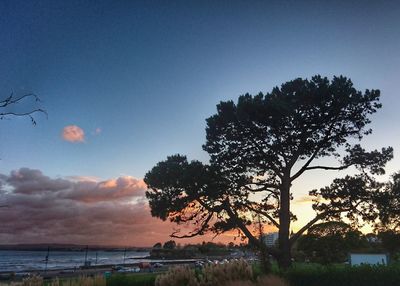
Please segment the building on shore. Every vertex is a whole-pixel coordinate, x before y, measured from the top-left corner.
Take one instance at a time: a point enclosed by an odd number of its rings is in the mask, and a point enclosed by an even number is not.
[[[273,232],[265,234],[262,237],[263,242],[269,247],[277,246],[276,245],[279,237],[279,233],[277,232]]]

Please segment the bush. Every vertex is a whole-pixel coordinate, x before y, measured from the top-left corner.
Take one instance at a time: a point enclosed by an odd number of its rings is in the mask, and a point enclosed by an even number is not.
[[[157,276],[155,283],[155,286],[199,286],[199,284],[194,270],[189,268],[190,267],[184,266],[185,267],[179,266],[181,267],[176,267],[170,268],[167,272],[167,273]]]
[[[135,274],[131,275],[119,274],[114,274],[109,278],[107,280],[107,286],[155,286],[156,274],[148,273],[144,274]]]
[[[243,260],[217,265],[206,265],[203,270],[197,273],[194,270],[187,267],[178,267],[172,268],[165,274],[161,275],[156,278],[155,286],[216,286],[214,285],[223,286],[287,286],[282,279],[276,276],[269,276],[259,277],[256,282],[251,266]]]
[[[0,285],[17,286],[45,286],[43,285],[52,286],[106,286],[106,280],[101,275],[97,275],[93,277],[88,277],[82,276],[77,278],[62,280],[60,280],[57,278],[47,282],[44,281],[43,278],[37,275],[35,275],[25,278],[20,282],[12,282],[9,284],[0,284]]]
[[[288,280],[290,286],[335,286],[339,285],[344,286],[371,286],[394,285],[400,285],[400,267],[395,265],[385,266],[375,266],[365,265],[361,266],[335,265],[325,266],[312,264],[308,265],[295,265],[284,273],[280,273]]]
[[[242,260],[238,260],[230,263],[215,265],[207,265],[204,267],[202,275],[200,277],[200,285],[203,286],[224,285],[228,285],[233,281],[250,281],[254,278],[252,268],[246,261]]]
[[[272,275],[268,275],[268,276],[259,277],[257,281],[257,286],[288,286],[288,284],[281,278],[277,276]]]

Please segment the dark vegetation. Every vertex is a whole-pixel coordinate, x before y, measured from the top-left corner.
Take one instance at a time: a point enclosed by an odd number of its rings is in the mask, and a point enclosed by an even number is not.
[[[121,286],[119,285],[128,286],[154,286],[156,277],[156,274],[150,273],[144,273],[146,274],[141,274],[129,275],[119,274],[113,275],[109,278],[107,280],[107,286]]]
[[[399,262],[400,242],[400,234],[390,230],[383,231],[377,234],[371,233],[365,235],[353,228],[349,225],[342,222],[336,222],[332,221],[315,225],[311,228],[307,234],[302,236],[294,247],[294,255],[295,261],[304,262],[312,262],[326,265],[336,263],[341,263],[348,262],[349,253],[384,253],[389,254],[390,262]]]
[[[220,257],[224,257],[228,256],[235,247],[227,245],[214,243],[210,242],[204,242],[201,244],[189,244],[182,246],[176,245],[175,241],[172,240],[167,242],[161,247],[161,242],[154,245],[150,253],[151,258],[164,259],[171,259],[194,258],[203,258]]]
[[[335,286],[339,285],[346,286],[373,286],[396,285],[400,285],[400,265],[380,266],[372,266],[366,265],[354,267],[343,265],[336,265],[324,266],[316,264],[308,265],[302,264],[300,265],[295,265],[282,274],[284,276],[291,286]]]
[[[331,265],[325,266],[318,264],[301,264],[295,263],[289,270],[281,271],[276,267],[272,267],[273,273],[283,278],[288,282],[289,286],[335,286],[339,285],[344,286],[372,286],[395,285],[400,285],[400,264],[393,264],[389,266],[370,266],[366,265],[354,267],[346,265]],[[123,285],[128,286],[132,285],[139,286],[153,286],[155,282],[157,274],[149,273],[148,274],[120,275],[115,275],[107,280],[107,285]],[[254,264],[253,271],[256,277],[262,275],[261,269]],[[275,286],[267,284],[265,286]]]

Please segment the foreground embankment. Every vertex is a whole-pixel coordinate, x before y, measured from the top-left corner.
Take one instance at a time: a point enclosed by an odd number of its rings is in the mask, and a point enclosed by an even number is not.
[[[206,265],[202,268],[195,268],[183,265],[171,267],[163,273],[114,273],[108,278],[100,274],[94,274],[90,276],[82,277],[58,278],[46,280],[39,276],[33,277],[20,282],[8,282],[0,285],[25,286],[84,286],[88,285],[97,286],[209,286],[222,286],[295,286],[373,286],[400,285],[400,264],[394,264],[387,266],[372,266],[366,265],[354,267],[346,265],[334,265],[326,266],[315,264],[297,264],[286,271],[281,271],[276,268],[268,275],[261,273],[258,264],[250,264],[242,260],[218,265]]]

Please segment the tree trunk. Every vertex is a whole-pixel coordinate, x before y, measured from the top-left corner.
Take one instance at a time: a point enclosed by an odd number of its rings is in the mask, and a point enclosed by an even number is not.
[[[260,241],[260,247],[259,245],[260,253],[260,260],[263,274],[269,274],[271,271],[271,263],[269,259],[269,255],[265,244],[263,241]]]
[[[290,176],[285,176],[285,178],[283,179],[280,191],[280,205],[279,220],[280,224],[279,231],[279,248],[280,252],[279,259],[279,267],[283,269],[288,269],[291,265],[291,247],[289,238],[290,232],[290,182],[289,180]]]
[[[248,239],[250,244],[257,248],[260,252],[260,257],[263,270],[264,273],[270,273],[271,269],[271,264],[269,260],[269,256],[267,248],[263,241],[259,240],[255,237],[253,235],[246,227],[242,221],[241,221],[230,207],[226,207],[225,209],[230,217],[242,231]]]

